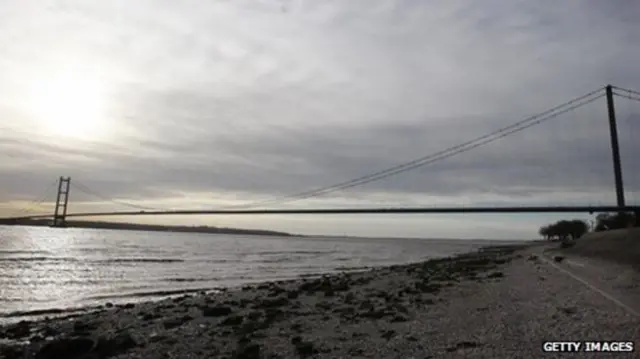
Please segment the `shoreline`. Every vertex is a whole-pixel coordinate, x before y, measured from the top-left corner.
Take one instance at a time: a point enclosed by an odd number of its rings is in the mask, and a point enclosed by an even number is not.
[[[226,290],[234,290],[246,285],[257,285],[268,282],[293,281],[318,278],[324,275],[335,275],[343,273],[357,273],[369,271],[378,268],[394,265],[409,265],[431,260],[450,257],[468,252],[462,251],[445,256],[437,255],[412,262],[380,264],[371,263],[367,265],[327,267],[316,272],[293,274],[295,273],[284,274],[275,278],[262,278],[258,276],[241,280],[236,283],[211,283],[200,286],[184,287],[177,286],[173,288],[169,287],[145,291],[135,291],[110,294],[75,303],[65,306],[60,304],[44,305],[37,305],[31,308],[26,307],[0,312],[0,326],[14,324],[22,320],[31,321],[42,320],[46,317],[55,318],[70,315],[77,315],[97,310],[104,309],[106,304],[118,306],[131,303],[136,304],[147,302],[156,302],[182,295],[196,295],[206,293],[216,293]],[[467,251],[474,252],[483,248],[495,248],[503,246],[509,247],[515,245],[519,246],[531,244],[535,242],[513,241],[505,241],[505,244],[499,244],[497,239],[486,245],[474,248],[469,248]]]
[[[371,267],[358,271],[348,272],[344,271],[337,274],[327,274],[319,273],[312,276],[299,277],[294,279],[275,281],[262,281],[230,287],[187,290],[182,293],[169,294],[165,297],[154,300],[130,301],[124,301],[114,304],[110,301],[105,301],[104,304],[91,307],[69,308],[55,308],[44,310],[25,311],[7,314],[4,318],[18,317],[22,314],[35,314],[28,319],[22,318],[0,325],[0,344],[4,338],[5,343],[15,347],[25,347],[25,337],[8,334],[14,332],[18,327],[44,325],[62,322],[76,318],[80,320],[87,319],[105,312],[131,309],[137,307],[161,307],[167,303],[175,301],[180,301],[186,298],[196,298],[208,300],[213,297],[218,297],[227,293],[269,289],[272,285],[293,286],[304,287],[305,284],[319,279],[362,274],[373,273],[399,267],[409,267],[423,265],[427,263],[452,260],[482,252],[483,250],[503,247],[510,248],[515,245],[506,246],[492,246],[484,247],[476,251],[449,257],[437,258],[420,262],[387,266]],[[30,346],[45,338],[35,337],[36,341],[30,340]],[[517,247],[528,246],[524,245],[516,245]]]
[[[227,291],[238,290],[246,286],[256,286],[264,283],[297,281],[305,279],[315,279],[327,275],[335,275],[338,271],[332,273],[324,273],[302,274],[294,278],[278,280],[256,280],[245,283],[229,286],[195,288],[191,289],[179,289],[154,292],[147,292],[137,293],[134,295],[112,296],[107,299],[99,301],[104,304],[79,306],[64,308],[57,307],[9,312],[0,314],[0,329],[4,326],[13,325],[21,321],[38,322],[46,319],[75,317],[80,315],[92,313],[110,307],[122,307],[129,305],[156,303],[161,301],[174,299],[182,296],[205,295],[215,295]],[[341,273],[360,273],[375,267],[362,267],[364,269],[339,271]]]
[[[552,271],[529,257],[533,244],[485,247],[475,252],[415,263],[378,267],[356,273],[344,273],[242,286],[208,294],[188,295],[151,302],[119,305],[84,314],[31,322],[24,322],[0,327],[0,352],[6,359],[31,358],[38,352],[38,358],[298,358],[380,357],[385,358],[434,357],[538,357],[542,354],[538,340],[544,336],[561,339],[560,333],[582,339],[589,333],[608,334],[599,330],[603,322],[609,323],[607,329],[619,334],[630,326],[637,328],[638,321],[616,312],[606,312],[610,304],[588,295],[583,295],[562,277],[554,279]],[[583,300],[578,311],[587,310],[593,315],[591,326],[569,318],[577,310],[568,308],[577,300]],[[542,283],[544,290],[531,285],[531,281]],[[536,320],[551,321],[547,326],[537,324]],[[572,295],[570,299],[562,300],[559,294]],[[533,326],[528,333],[522,326]]]

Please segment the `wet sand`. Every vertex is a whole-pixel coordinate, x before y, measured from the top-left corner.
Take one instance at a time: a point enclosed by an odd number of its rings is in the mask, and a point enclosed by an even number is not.
[[[0,358],[324,358],[526,358],[555,357],[542,352],[542,340],[629,340],[636,338],[640,320],[571,278],[564,276],[537,256],[535,247],[490,247],[476,253],[418,263],[373,269],[365,272],[326,275],[319,278],[267,283],[231,289],[214,294],[190,295],[154,302],[105,307],[97,311],[77,316],[20,323],[0,328]],[[583,354],[565,354],[557,357],[593,357]]]

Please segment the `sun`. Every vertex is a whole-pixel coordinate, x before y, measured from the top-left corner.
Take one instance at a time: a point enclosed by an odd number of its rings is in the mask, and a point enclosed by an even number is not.
[[[100,137],[106,126],[105,111],[105,105],[106,97],[103,86],[99,80],[70,71],[64,71],[48,78],[40,78],[34,87],[31,95],[29,106],[38,127],[45,135],[60,136],[77,139],[92,139]]]

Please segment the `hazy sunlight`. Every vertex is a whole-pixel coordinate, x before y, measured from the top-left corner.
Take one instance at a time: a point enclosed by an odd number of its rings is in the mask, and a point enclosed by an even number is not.
[[[78,139],[94,139],[101,137],[106,125],[105,110],[106,95],[100,81],[78,72],[67,71],[61,72],[49,78],[39,78],[37,83],[33,88],[30,100],[30,109],[35,117],[36,122],[45,135],[63,136]]]

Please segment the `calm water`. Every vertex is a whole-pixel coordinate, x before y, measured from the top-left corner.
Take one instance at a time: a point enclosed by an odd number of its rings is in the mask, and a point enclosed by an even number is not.
[[[315,238],[298,238],[259,236],[74,229],[56,229],[44,227],[0,227],[0,321],[13,321],[43,310],[77,308],[103,304],[108,301],[115,303],[154,299],[182,290],[199,290],[241,285],[245,283],[288,278],[345,270],[356,270],[365,266],[405,263],[470,251],[495,242],[486,241],[391,239]]]

